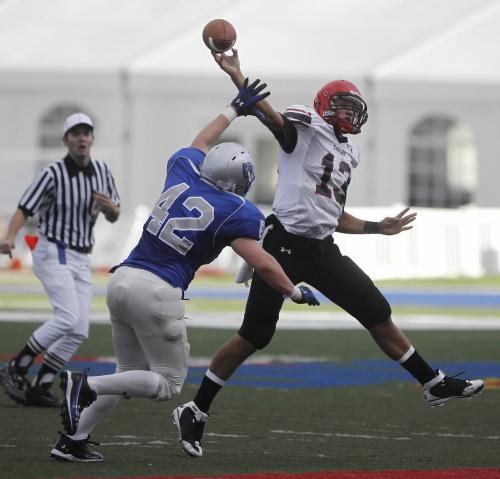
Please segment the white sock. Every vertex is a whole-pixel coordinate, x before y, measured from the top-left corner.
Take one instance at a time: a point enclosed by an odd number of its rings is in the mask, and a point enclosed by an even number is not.
[[[99,396],[95,402],[89,407],[84,409],[81,414],[77,430],[74,435],[69,437],[74,440],[81,440],[86,439],[101,420],[109,414],[120,401],[123,396],[119,395],[105,395],[103,396]]]
[[[95,390],[98,395],[116,395],[132,397],[154,398],[158,393],[163,379],[161,375],[155,372],[140,370],[132,370],[109,375],[95,376],[88,377],[88,383],[91,388]]]

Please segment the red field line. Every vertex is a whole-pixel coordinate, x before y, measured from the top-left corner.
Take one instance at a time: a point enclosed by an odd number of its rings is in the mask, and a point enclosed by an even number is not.
[[[375,471],[333,471],[298,473],[287,473],[267,472],[251,474],[240,474],[216,476],[170,476],[166,475],[158,476],[128,476],[106,477],[106,479],[500,479],[500,469],[496,468],[469,468],[465,469],[420,470],[397,470]],[[79,477],[73,479],[101,479],[97,476],[90,477]]]

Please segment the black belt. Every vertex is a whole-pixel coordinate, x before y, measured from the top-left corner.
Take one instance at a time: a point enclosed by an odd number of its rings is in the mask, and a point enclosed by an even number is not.
[[[65,248],[66,247],[71,250],[81,253],[86,254],[90,254],[92,251],[92,246],[88,247],[83,247],[68,245],[64,244]],[[63,244],[61,241],[51,238],[46,237],[46,239],[50,242],[57,244]]]

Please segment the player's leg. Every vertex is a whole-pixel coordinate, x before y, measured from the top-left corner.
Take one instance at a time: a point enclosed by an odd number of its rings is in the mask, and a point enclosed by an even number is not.
[[[202,457],[202,448],[200,443],[204,426],[211,404],[225,383],[239,366],[252,354],[258,349],[263,349],[271,340],[274,334],[282,305],[284,300],[283,295],[269,286],[258,274],[254,273],[247,302],[242,326],[234,336],[216,352],[212,359],[199,388],[193,400],[177,408],[173,412],[174,421],[178,427],[181,440],[181,446],[188,455],[195,457]],[[264,243],[264,248],[277,259],[286,273],[294,283],[300,280],[301,257],[290,255],[289,237],[283,229],[276,227],[267,234]]]
[[[359,321],[369,332],[377,344],[388,357],[396,361],[412,375],[423,386],[425,400],[431,405],[440,405],[455,397],[470,397],[483,389],[484,385],[481,380],[474,380],[470,381],[447,377],[440,371],[434,370],[419,354],[406,336],[392,320],[390,305],[369,277],[347,256],[342,256],[336,245],[330,245],[322,267],[309,273],[310,284],[318,289],[333,302],[341,307]]]

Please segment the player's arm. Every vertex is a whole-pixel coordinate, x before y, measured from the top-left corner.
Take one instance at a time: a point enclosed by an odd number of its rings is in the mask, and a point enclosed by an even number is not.
[[[245,82],[245,77],[241,71],[237,49],[232,49],[232,55],[228,55],[224,53],[211,53],[220,68],[228,74],[235,85],[240,90]],[[273,132],[284,129],[284,119],[280,112],[276,111],[268,101],[264,99],[255,104],[255,108],[263,115],[255,115]]]
[[[254,268],[254,269],[269,285],[297,303],[313,305],[319,305],[319,303],[310,289],[304,286],[296,287],[290,280],[274,257],[265,251],[255,239],[247,238],[242,237],[232,241],[231,246],[235,252]]]
[[[409,208],[406,208],[394,217],[387,217],[380,221],[379,222],[367,221],[360,219],[344,211],[339,220],[336,231],[343,233],[356,234],[375,234],[394,235],[413,228],[411,224],[416,218],[417,213],[413,212],[408,214]]]
[[[25,213],[21,208],[17,208],[12,216],[10,221],[8,227],[7,233],[3,241],[0,242],[0,253],[7,254],[11,257],[11,252],[15,247],[15,240],[16,236],[19,231],[24,225],[28,216]]]
[[[249,115],[256,104],[271,93],[267,92],[262,93],[262,91],[267,85],[257,80],[250,84],[248,79],[245,79],[237,95],[226,108],[225,110],[200,131],[193,141],[191,147],[200,149],[206,154],[229,125],[236,117]]]

